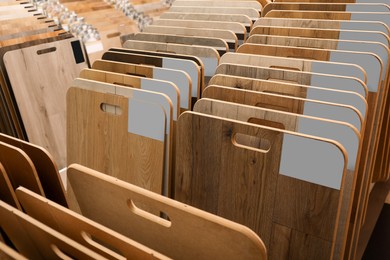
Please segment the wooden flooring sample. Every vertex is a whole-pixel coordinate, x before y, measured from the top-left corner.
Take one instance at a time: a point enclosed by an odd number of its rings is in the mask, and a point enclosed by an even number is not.
[[[118,233],[68,209],[22,187],[19,187],[16,192],[19,200],[22,204],[24,209],[28,215],[72,239],[90,249],[108,258],[114,258],[139,259],[143,258],[158,259],[167,259],[166,257]],[[91,236],[96,244],[92,243],[92,240],[84,234]],[[110,250],[109,248],[115,249],[115,251]],[[96,243],[97,239],[100,243]]]
[[[338,251],[332,256],[330,248],[336,248],[345,242],[346,233],[336,235],[339,222],[338,213],[344,187],[342,177],[345,173],[346,159],[343,149],[332,141],[319,139],[284,131],[192,112],[185,112],[178,120],[177,161],[175,183],[175,198],[180,201],[248,226],[260,235],[270,252],[282,250],[278,245],[283,241],[281,236],[271,231],[275,224],[282,225],[288,229],[300,232],[307,237],[307,241],[323,249],[321,259],[327,259],[343,253]],[[242,142],[239,138],[256,138],[259,142],[259,146],[249,146]],[[301,257],[307,254],[309,258],[314,254],[307,248],[300,252]],[[293,244],[294,240],[288,239],[287,243]]]
[[[78,259],[107,259],[79,244],[50,228],[32,218],[20,211],[0,201],[0,226],[10,239],[19,252],[30,259],[67,259],[70,257]]]
[[[4,62],[16,101],[30,142],[43,147],[53,156],[59,168],[66,167],[66,109],[65,100],[66,92],[69,87],[71,82],[87,64],[79,40],[73,38],[54,42],[7,52],[4,56]],[[22,77],[19,75],[26,75]]]
[[[26,153],[20,149],[16,147],[7,144],[0,141],[0,161],[4,168],[8,176],[14,190],[21,186],[25,187],[41,195],[45,195],[41,184],[35,168],[33,163]]]
[[[54,162],[52,157],[47,151],[40,147],[32,144],[0,133],[0,141],[19,148],[25,152],[29,157],[33,163],[35,167],[43,189],[47,198],[56,202],[66,207],[68,206],[66,198],[65,193],[64,187],[59,175],[58,168]]]
[[[14,207],[19,209],[20,210],[22,209],[16,197],[16,195],[6,171],[2,164],[0,162],[0,200],[1,200]]]
[[[71,88],[67,94],[68,110],[67,118],[68,124],[68,164],[77,163],[102,171],[112,176],[158,193],[163,193],[163,187],[168,177],[164,173],[165,161],[166,124],[172,124],[166,121],[167,116],[164,109],[157,103],[152,101],[159,98],[162,94],[127,88],[126,91],[131,94],[122,96],[118,93],[121,87],[105,83],[100,85],[91,82],[91,87],[96,84],[96,89],[102,88],[105,93],[81,88]]]
[[[148,191],[79,165],[71,165],[68,170],[68,177],[79,202],[83,215],[99,223],[107,226],[167,256],[175,259],[184,257],[188,259],[235,259],[239,258],[252,259],[266,259],[266,251],[263,243],[255,233],[245,227],[173,200]],[[143,209],[146,207],[151,208],[168,216],[169,220],[164,219],[157,215],[150,214]],[[106,193],[100,191],[105,189]]]

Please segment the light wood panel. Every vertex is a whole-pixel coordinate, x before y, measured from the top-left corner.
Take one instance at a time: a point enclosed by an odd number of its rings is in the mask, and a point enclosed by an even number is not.
[[[118,259],[122,258],[129,259],[169,259],[155,251],[150,249],[143,245],[101,225],[68,209],[22,187],[19,187],[16,192],[19,200],[22,204],[24,209],[28,215],[72,239],[90,249],[110,259]]]
[[[210,258],[233,259],[243,257],[247,259],[266,259],[266,251],[263,243],[251,230],[245,227],[192,207],[172,200],[103,174],[78,165],[73,165],[68,170],[69,180],[80,204],[81,209],[84,215],[121,233],[172,258],[180,258],[184,256],[189,259]],[[142,209],[146,206],[167,215],[169,220],[164,219],[159,216],[152,215]],[[100,190],[107,190],[104,195]]]

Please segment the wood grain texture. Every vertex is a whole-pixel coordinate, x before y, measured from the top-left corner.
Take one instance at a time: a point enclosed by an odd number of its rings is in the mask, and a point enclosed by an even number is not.
[[[33,163],[26,153],[20,149],[7,144],[0,141],[0,160],[8,176],[14,190],[20,186],[26,187],[31,190],[44,196],[45,194]]]
[[[172,12],[184,12],[205,13],[210,13],[237,14],[242,14],[246,15],[252,19],[253,20],[260,18],[259,9],[257,10],[253,8],[249,7],[243,7],[235,6],[237,7],[221,6],[217,7],[211,6],[189,6],[191,7],[183,6],[177,6],[173,5],[169,10]]]
[[[199,20],[210,21],[233,22],[237,22],[243,24],[247,29],[249,33],[253,23],[251,19],[247,15],[231,14],[213,13],[215,14],[197,13],[191,11],[193,10],[189,10],[189,11],[185,13],[181,12],[169,12],[163,13],[160,17],[163,19],[187,20]]]
[[[180,134],[178,138],[178,163],[176,167],[176,199],[190,204],[246,225],[260,234],[266,245],[270,245],[272,223],[279,223],[300,231],[308,235],[322,238],[334,246],[334,236],[338,222],[340,195],[339,191],[295,179],[291,179],[301,185],[287,185],[289,177],[278,175],[280,159],[279,154],[282,148],[283,131],[229,120],[195,113],[186,112],[179,119],[178,125]],[[270,148],[266,153],[243,147],[236,147],[232,143],[232,139],[236,133],[249,135],[267,139],[270,143]],[[283,189],[286,184],[291,190],[280,195],[274,192]],[[342,244],[346,233],[335,239]],[[274,186],[262,184],[272,179]],[[290,208],[278,206],[288,202]],[[310,242],[320,247],[315,239],[311,239]],[[269,215],[264,213],[270,211],[274,212]],[[261,218],[252,222],[256,217]],[[310,216],[314,219],[307,221]],[[330,227],[324,229],[324,225]],[[330,255],[331,251],[325,252]],[[242,212],[246,212],[245,217]],[[309,253],[306,248],[305,252]]]
[[[22,209],[17,198],[13,187],[5,169],[1,163],[0,164],[0,199],[10,205],[20,210]]]
[[[218,50],[228,51],[228,47],[227,42],[219,38],[205,37],[185,36],[166,34],[148,33],[139,33],[132,35],[127,39],[131,40],[135,40],[146,41],[157,42],[174,43],[179,44],[194,45],[207,46],[212,47]]]
[[[260,26],[267,26],[290,27],[312,28],[327,29],[334,29],[338,30],[342,28],[349,30],[358,30],[365,31],[370,30],[383,32],[385,35],[390,33],[388,26],[382,22],[372,21],[362,21],[340,20],[312,19],[288,19],[278,18],[262,17],[262,19],[258,19],[254,24],[253,27]]]
[[[375,4],[367,3],[355,3],[351,4],[345,3],[281,3],[275,2],[277,3],[272,3],[266,6],[262,11],[262,15],[265,16],[269,11],[274,10],[286,10],[309,11],[331,11],[346,12],[344,11],[353,12],[386,12],[390,11],[388,6],[386,4],[374,3]]]
[[[124,74],[129,75],[133,75],[152,79],[163,80],[168,80],[175,84],[180,90],[180,102],[188,105],[185,106],[186,110],[191,109],[192,86],[192,82],[190,76],[186,72],[179,70],[168,69],[155,67],[146,65],[136,64],[132,64],[119,62],[100,60],[98,60],[93,63],[92,68],[93,69],[111,72]],[[193,96],[197,98],[197,95]]]
[[[34,165],[41,183],[43,189],[47,198],[56,202],[66,207],[68,205],[65,194],[65,190],[62,182],[59,175],[58,169],[51,155],[47,151],[40,147],[32,144],[28,142],[17,139],[0,133],[0,141],[8,144],[18,148],[24,151],[29,157]]]
[[[180,69],[172,66],[165,66],[164,59],[163,57],[166,57],[170,64],[181,65],[184,71],[190,75],[192,83],[192,93],[196,91],[198,99],[200,96],[200,92],[204,85],[203,68],[201,65],[201,61],[195,57],[191,56],[185,57],[188,59],[185,59],[183,54],[183,60],[180,59],[180,55],[174,55],[170,56],[165,53],[153,53],[145,54],[146,52],[139,51],[135,50],[125,49],[115,49],[115,51],[110,51],[105,53],[102,57],[103,60],[108,60],[112,61],[128,63],[137,64],[143,64],[150,65],[162,68]],[[196,76],[191,72],[196,71]],[[155,56],[153,54],[159,54]],[[162,57],[158,55],[163,55]]]
[[[80,73],[79,77],[81,78],[103,82],[127,87],[140,89],[144,89],[157,92],[162,93],[168,96],[172,102],[173,108],[173,119],[175,122],[180,113],[180,92],[176,85],[171,82],[151,79],[146,79],[141,77],[121,74],[117,73],[103,71],[90,69],[83,69]],[[149,88],[153,86],[153,89]]]
[[[238,257],[243,257],[247,259],[266,259],[266,251],[264,245],[254,232],[245,227],[192,207],[158,195],[140,188],[78,165],[73,165],[68,169],[69,180],[77,196],[84,215],[121,233],[172,258],[180,258],[185,255],[189,259],[234,259]],[[144,205],[150,207],[169,216],[169,221],[147,213],[143,209]],[[106,190],[107,194],[103,194],[101,190]]]
[[[192,36],[213,37],[222,39],[226,41],[231,49],[236,49],[238,45],[238,40],[236,35],[231,31],[227,29],[223,30],[219,29],[192,28],[188,28],[175,26],[166,26],[160,25],[162,26],[149,25],[151,26],[146,27],[143,32],[152,33],[161,33],[177,35]]]
[[[332,63],[303,59],[281,57],[261,55],[255,55],[239,53],[227,53],[221,57],[220,66],[218,67],[223,67],[225,63],[253,66],[265,67],[274,71],[284,72],[284,74],[289,75],[283,80],[306,85],[314,85],[321,86],[326,88],[331,85],[337,86],[340,85],[337,89],[352,91],[356,92],[367,98],[368,92],[368,88],[364,82],[364,81],[358,78],[354,74],[350,75],[353,72],[358,74],[365,79],[365,71],[360,67],[353,64]],[[282,80],[284,76],[278,76],[275,78],[271,78],[274,76],[269,76],[268,79],[277,79]],[[331,70],[337,67],[337,75]],[[324,73],[324,69],[329,70],[330,75]],[[316,72],[317,64],[322,70]],[[294,74],[297,78],[290,77]],[[303,78],[306,81],[302,81]],[[342,84],[341,81],[345,81]]]
[[[132,183],[158,193],[162,193],[163,185],[164,161],[164,153],[165,149],[164,141],[160,141],[130,133],[128,131],[129,97],[110,94],[106,94],[88,90],[76,88],[70,88],[67,95],[67,130],[68,164],[79,163],[97,170],[103,171],[107,174]],[[101,110],[101,103],[117,106],[121,108],[122,114],[118,115],[107,113]]]
[[[276,93],[303,98],[308,98],[307,92],[311,99],[333,103],[337,103],[352,106],[359,110],[364,119],[367,109],[367,102],[362,96],[354,92],[335,89],[325,88],[309,85],[311,86],[290,83],[286,82],[250,78],[220,74],[216,74],[210,81],[208,86],[217,85],[234,88],[262,92]]]
[[[127,259],[168,259],[165,256],[142,245],[135,241],[130,239],[87,218],[73,212],[68,209],[24,188],[20,187],[16,192],[19,200],[22,204],[24,209],[28,215],[72,239],[90,249],[100,254],[105,257],[113,259],[123,257]],[[92,237],[94,241],[98,240],[100,242],[95,246],[90,239],[85,236],[85,233]],[[99,245],[104,248],[99,248]]]
[[[7,122],[7,133],[26,140],[27,138],[23,125],[22,120],[18,111],[13,96],[12,90],[10,87],[8,76],[4,68],[4,61],[3,57],[7,51],[18,50],[24,48],[41,44],[46,43],[68,39],[74,36],[67,34],[65,35],[61,35],[56,37],[41,39],[34,41],[26,42],[19,44],[9,46],[0,48],[0,56],[2,57],[0,60],[1,73],[0,76],[0,83],[2,90],[0,94],[2,100],[1,105],[7,104],[7,106],[3,107],[1,111],[5,114],[4,117],[6,118],[5,122]]]
[[[30,259],[47,259],[66,258],[71,257],[81,259],[107,259],[68,238],[54,230],[37,221],[20,211],[0,201],[0,213],[1,227],[5,232],[19,252]]]
[[[87,67],[85,60],[77,64],[72,49],[71,43],[77,41],[74,38],[61,41],[57,41],[52,43],[42,44],[8,52],[4,56],[4,61],[15,98],[25,126],[29,141],[44,148],[51,153],[59,167],[62,168],[66,166],[66,155],[65,124],[66,112],[65,100],[66,92],[73,78],[77,76],[81,69]],[[53,51],[40,55],[36,54],[39,51],[48,49]],[[20,74],[27,75],[20,78]],[[44,71],[49,73],[41,73]]]
[[[181,20],[179,24],[176,20],[165,19],[162,19],[154,21],[153,25],[164,26],[174,26],[188,28],[204,28],[204,27],[212,29],[229,30],[233,31],[237,36],[239,40],[246,40],[246,30],[245,26],[239,23],[233,22],[208,21],[190,20]]]
[[[329,112],[334,110],[335,108],[340,109],[345,113],[349,114],[347,111],[354,113],[351,107],[341,105],[327,102],[321,102],[314,100],[310,100],[301,98],[293,97],[287,95],[250,91],[242,90],[217,86],[210,86],[204,91],[203,98],[208,98],[221,100],[253,106],[301,114],[303,113],[303,107],[309,104],[313,107],[319,107],[309,112],[305,110],[305,114],[310,116],[326,118],[332,120],[348,122],[344,117],[339,117],[336,115]],[[322,112],[324,110],[329,111],[326,114]],[[348,119],[350,121],[354,120]]]
[[[309,257],[314,257],[317,259],[331,259],[331,254],[329,253],[331,249],[331,245],[328,241],[304,234],[300,232],[284,226],[277,224],[273,224],[272,248],[269,253],[269,258],[272,259],[305,259]]]
[[[330,81],[337,82],[341,85],[344,84],[350,87],[341,90],[349,91],[353,91],[356,93],[363,92],[358,90],[358,87],[363,87],[364,85],[359,84],[359,81],[353,78],[343,77],[324,74],[311,73],[309,72],[293,71],[263,67],[252,66],[248,65],[240,65],[225,63],[220,65],[217,69],[217,74],[223,74],[227,75],[247,77],[257,79],[269,80],[273,82],[282,81],[282,83],[289,83],[303,85],[311,85],[311,80],[313,76],[321,78],[321,80],[316,81],[315,86],[326,88]],[[364,119],[360,113],[358,112],[362,126],[364,122]],[[355,88],[354,83],[358,83]],[[364,129],[365,128],[357,127],[360,129]]]

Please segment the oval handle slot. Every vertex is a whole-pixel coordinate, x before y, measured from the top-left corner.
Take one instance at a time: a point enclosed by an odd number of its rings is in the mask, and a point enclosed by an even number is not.
[[[114,115],[121,115],[122,113],[122,108],[118,106],[106,103],[101,103],[100,106],[101,111]]]
[[[90,234],[85,232],[86,231],[81,231],[81,233],[80,233],[83,239],[89,244],[95,248],[108,255],[112,258],[115,259],[126,259],[125,257],[119,254],[120,252],[111,245],[97,239]]]
[[[265,90],[262,92],[267,93],[281,95],[286,96],[295,97],[294,95],[287,93],[279,92],[277,91]]]
[[[166,219],[148,212],[137,207],[134,202],[130,199],[128,199],[127,202],[127,204],[131,212],[143,218],[156,223],[160,225],[168,228],[171,227],[172,222],[169,220],[167,219],[170,219],[168,215],[166,213],[162,212],[160,212],[160,215],[162,215],[166,217]]]
[[[243,148],[260,152],[264,153],[268,153],[269,152],[271,148],[271,144],[269,140],[264,138],[261,138],[244,134],[238,133],[236,133],[232,135],[232,142],[235,146]]]
[[[40,55],[48,53],[54,52],[56,51],[56,47],[52,47],[50,48],[39,50],[37,51],[37,55]]]

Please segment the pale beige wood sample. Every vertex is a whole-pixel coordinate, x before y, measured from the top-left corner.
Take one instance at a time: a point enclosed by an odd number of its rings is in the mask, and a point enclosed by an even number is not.
[[[19,209],[20,210],[22,209],[16,197],[16,195],[6,171],[0,161],[0,200],[1,200],[14,207]]]
[[[263,243],[253,231],[243,226],[170,199],[148,191],[79,165],[71,165],[68,170],[69,180],[76,195],[84,216],[88,217],[121,233],[172,258],[180,258],[184,256],[188,259],[234,259],[238,258],[253,259],[267,259],[266,250]],[[168,216],[169,220],[150,214],[143,209],[145,206],[151,208]],[[100,190],[107,190],[105,194]]]
[[[288,230],[298,236],[305,236],[307,240],[313,247],[306,247],[297,254],[297,259],[314,257],[322,259],[337,257],[340,253],[333,254],[332,249],[337,244],[342,243],[346,234],[340,234],[336,237],[338,222],[339,203],[341,198],[340,191],[289,177],[279,173],[283,163],[281,156],[285,139],[295,139],[314,143],[318,142],[327,146],[337,145],[332,141],[293,133],[277,129],[191,112],[184,112],[179,119],[178,124],[180,134],[177,142],[178,154],[176,170],[176,189],[175,196],[177,200],[181,201],[246,225],[261,234],[262,240],[269,245],[269,255],[282,250],[282,243],[287,244],[288,248],[294,248],[301,243],[295,238],[284,238],[279,234],[274,232],[275,226],[281,225]],[[238,141],[237,135],[252,136],[269,144],[261,147],[248,147]],[[345,152],[342,148],[338,147],[337,158],[344,160]],[[308,213],[315,208],[316,222],[310,217],[314,212]],[[283,252],[288,254],[293,252]]]
[[[176,35],[193,36],[211,37],[218,38],[225,40],[228,44],[229,48],[235,50],[238,45],[238,39],[234,32],[229,30],[212,29],[206,28],[189,28],[174,26],[160,26],[150,25],[145,28],[142,32],[155,33],[160,33]]]
[[[246,39],[246,30],[245,26],[239,23],[233,22],[206,21],[192,20],[180,20],[180,23],[177,22],[177,20],[163,19],[158,19],[160,20],[155,20],[152,25],[165,26],[172,26],[188,28],[208,28],[213,29],[228,30],[232,31],[236,34],[238,39],[241,40],[245,41]]]
[[[377,21],[362,21],[340,20],[314,19],[297,19],[293,18],[289,19],[277,18],[263,17],[257,20],[252,27],[261,26],[268,26],[291,27],[313,28],[330,29],[336,29],[338,30],[343,29],[345,30],[378,31],[382,32],[387,35],[390,33],[390,29],[385,23]]]
[[[193,101],[200,97],[201,90],[204,88],[204,67],[202,61],[198,58],[193,56],[187,55],[172,54],[138,50],[128,49],[110,49],[110,51],[105,53],[102,57],[103,60],[108,60],[117,62],[121,62],[135,64],[147,65],[178,70],[182,70],[190,76],[192,84],[192,99]]]
[[[201,61],[203,70],[203,74],[205,82],[207,83],[212,75],[214,75],[216,67],[219,65],[220,56],[217,50],[211,47],[205,46],[200,46],[179,44],[163,43],[143,41],[131,40],[127,40],[123,45],[124,48],[135,50],[148,51],[162,53],[170,53],[189,56],[197,57]]]
[[[152,98],[166,98],[169,103],[169,98],[162,94],[153,92],[149,93],[142,90],[126,88],[100,82],[86,81],[84,88],[88,88],[86,84],[90,84],[92,89],[97,91],[73,87],[69,89],[67,96],[67,132],[68,154],[68,164],[79,163],[97,170],[103,171],[107,174],[161,194],[164,192],[164,180],[166,185],[170,167],[169,154],[165,154],[167,141],[165,135],[173,136],[164,129],[172,129],[172,117],[167,123],[164,109]],[[140,112],[136,110],[136,104],[143,104],[157,114],[140,124],[139,118],[128,117]],[[142,129],[141,133],[130,132],[129,127],[145,127],[145,124],[158,124],[156,129]],[[147,131],[157,130],[159,137],[145,136]],[[121,89],[129,94],[123,96],[118,93]],[[172,111],[166,111],[172,116]],[[109,111],[110,107],[113,107],[113,111]],[[103,110],[106,103],[107,108]],[[167,160],[164,164],[165,157]]]
[[[281,129],[328,139],[338,142],[343,146],[348,154],[348,160],[347,173],[344,184],[344,190],[343,199],[340,216],[345,219],[350,213],[352,206],[352,199],[354,191],[354,187],[356,182],[362,142],[361,141],[359,132],[352,125],[342,122],[313,117],[269,109],[253,106],[248,106],[241,104],[202,98],[195,104],[194,109],[195,112],[203,113],[235,120],[273,127]],[[346,232],[348,227],[348,223],[344,223],[338,227]],[[249,145],[259,145],[255,142]],[[226,93],[230,95],[235,93]],[[246,142],[245,138],[242,143]]]
[[[264,7],[262,11],[262,16],[266,16],[266,14],[272,10],[286,10],[309,11],[339,11],[346,12],[344,11],[351,12],[389,12],[390,10],[388,5],[384,3],[307,3],[303,2],[299,3],[285,3],[287,2],[282,3],[274,2]]]
[[[2,229],[7,235],[19,252],[30,259],[70,259],[74,258],[81,259],[107,259],[100,255],[77,243],[54,230],[30,217],[22,212],[5,203],[0,200],[0,225]]]
[[[285,36],[317,38],[333,39],[360,40],[367,41],[368,38],[371,41],[381,42],[387,46],[389,46],[390,39],[387,34],[380,31],[365,31],[347,30],[341,29],[307,28],[294,27],[272,26],[264,26],[260,25],[253,28],[250,35],[259,34],[274,35]]]
[[[52,200],[66,207],[68,206],[65,194],[65,190],[62,182],[60,178],[58,169],[51,155],[47,151],[40,147],[25,141],[9,136],[0,133],[0,141],[21,149],[28,155],[35,167],[41,183],[43,189],[47,198]]]
[[[229,48],[225,40],[219,38],[205,37],[185,36],[165,34],[149,33],[142,32],[142,33],[133,34],[128,36],[127,39],[130,40],[148,41],[153,42],[160,42],[171,43],[191,45],[196,45],[212,47],[219,51],[228,52]]]
[[[241,14],[246,15],[252,19],[253,20],[260,18],[259,10],[249,7],[228,7],[222,6],[224,7],[204,6],[178,6],[172,5],[172,6],[169,10],[172,12],[183,12],[204,13],[217,14],[221,13],[226,14]]]
[[[160,18],[163,19],[189,20],[197,20],[210,21],[233,22],[237,22],[242,24],[246,27],[248,32],[249,32],[252,27],[253,23],[251,19],[247,15],[231,14],[220,14],[222,13],[215,14],[199,13],[195,13],[190,10],[188,10],[190,11],[185,13],[183,12],[167,12],[161,15]]]
[[[80,42],[74,38],[28,47],[21,49],[7,52],[4,56],[4,61],[7,72],[23,121],[30,142],[43,147],[52,155],[59,168],[66,167],[66,147],[65,132],[66,128],[65,124],[66,120],[65,100],[66,92],[69,87],[71,82],[79,73],[82,69],[87,67],[85,56],[80,46],[81,53],[73,52],[72,45]],[[79,55],[77,64],[75,55]],[[21,74],[26,76],[20,78]]]
[[[138,64],[134,64],[119,62],[103,60],[96,60],[92,65],[92,69],[106,71],[128,75],[133,75],[141,77],[152,78],[162,80],[169,80],[175,84],[180,90],[180,101],[183,107],[187,110],[191,109],[192,86],[192,82],[190,76],[186,72],[179,70],[167,69],[145,65]],[[197,95],[194,96],[196,99]]]
[[[126,258],[127,259],[166,259],[168,258],[155,251],[108,228],[97,223],[45,198],[22,187],[19,187],[16,192],[18,198],[27,214],[37,220],[61,233],[90,249],[110,259]]]
[[[14,190],[20,186],[28,188],[42,195],[45,195],[41,184],[35,168],[33,163],[26,153],[20,149],[16,147],[7,144],[0,141],[0,160],[7,174],[12,186]]]

